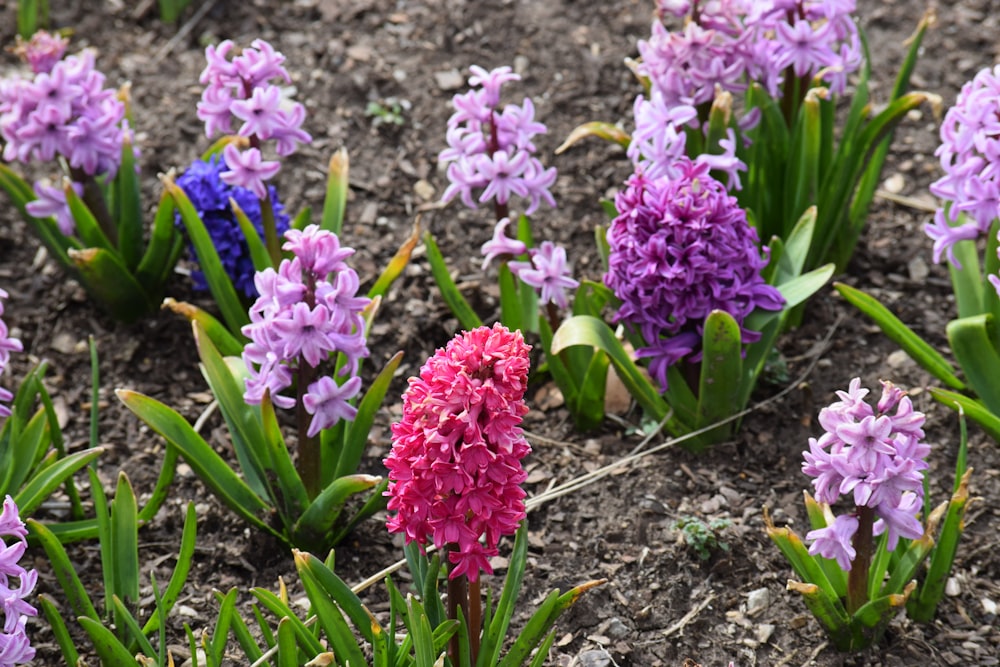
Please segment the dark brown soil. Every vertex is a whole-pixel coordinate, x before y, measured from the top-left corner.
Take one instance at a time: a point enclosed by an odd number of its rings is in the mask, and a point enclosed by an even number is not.
[[[195,114],[204,44],[230,37],[241,45],[262,37],[284,53],[315,141],[286,162],[277,184],[289,209],[321,205],[326,160],[342,145],[351,155],[351,197],[344,241],[358,249],[355,264],[363,280],[372,281],[421,214],[484,315],[497,305],[494,291],[479,282],[477,249],[492,233],[487,214],[435,206],[446,181],[436,166],[454,90],[448,82],[472,65],[514,65],[524,77],[508,91],[515,99],[529,94],[550,131],[539,146],[561,173],[554,191],[560,208],[535,215],[536,235],[567,245],[577,277],[600,278],[592,231],[604,219],[597,200],[624,181],[629,169],[620,150],[594,140],[556,157],[551,152],[575,125],[590,120],[628,121],[637,84],[622,62],[648,34],[652,3],[645,0],[396,0],[196,0],[182,24],[204,3],[212,5],[185,38],[147,12],[136,17],[132,3],[52,0],[54,24],[76,30],[72,48],[95,47],[111,83],[131,80],[148,201],[153,201],[157,173],[184,167],[208,145]],[[578,491],[544,504],[530,514],[531,550],[520,620],[545,591],[607,577],[561,621],[549,664],[591,666],[728,665],[997,665],[1000,647],[994,604],[1000,601],[1000,544],[997,537],[1000,465],[996,443],[971,428],[972,501],[949,592],[931,625],[894,620],[882,646],[858,656],[842,656],[830,648],[800,599],[784,589],[791,570],[764,534],[762,512],[803,529],[801,451],[818,429],[814,415],[855,375],[871,388],[882,377],[913,391],[918,408],[927,412],[935,503],[946,496],[957,446],[957,418],[923,391],[933,380],[827,288],[811,301],[802,327],[780,339],[789,379],[761,384],[755,398],[764,403],[746,418],[738,438],[697,457],[673,447],[619,468]],[[65,415],[68,440],[74,449],[87,446],[89,394],[88,336],[95,336],[101,355],[101,476],[109,490],[119,470],[127,471],[141,497],[151,489],[163,455],[163,445],[114,398],[115,387],[147,392],[195,419],[209,402],[186,324],[165,312],[127,328],[99,312],[44,254],[11,208],[0,212],[0,286],[10,292],[5,318],[27,349],[2,380],[8,387],[40,358],[51,362],[47,384]],[[217,610],[211,589],[276,587],[280,575],[300,597],[290,555],[255,538],[208,494],[189,468],[182,464],[166,507],[140,534],[142,554],[161,582],[168,576],[186,502],[195,501],[199,516],[199,546],[190,580],[171,625],[171,646],[178,657],[187,654],[181,626],[209,627]],[[954,310],[945,270],[930,264],[930,242],[920,231],[928,212],[878,199],[856,257],[841,279],[875,293],[932,343],[945,347],[944,329]],[[398,380],[374,430],[365,468],[376,472],[389,447],[388,426],[398,416],[403,382],[458,329],[434,287],[420,248],[403,276],[387,296],[369,343],[375,368],[400,349],[406,354]],[[547,399],[549,386],[532,389],[529,495],[612,463],[633,451],[642,437],[609,420],[596,434],[574,433],[565,410]],[[941,2],[913,81],[951,105],[962,83],[999,58],[997,6],[988,0]],[[899,130],[884,176],[890,189],[933,205],[926,187],[936,176],[937,122],[929,106],[911,114]],[[884,100],[923,3],[900,0],[858,0],[875,62],[874,100]],[[360,581],[402,555],[378,518],[363,525],[337,552],[338,573],[351,584]],[[686,517],[729,522],[718,537],[729,546],[703,561],[681,541],[673,522]],[[71,555],[96,594],[101,582],[97,545],[72,546]],[[396,100],[403,104],[403,124],[374,127],[365,105]],[[39,650],[37,665],[60,664],[61,658],[44,621],[29,625]],[[40,549],[33,551],[42,590],[62,598]],[[0,0],[0,38],[7,45],[14,30],[14,1]],[[179,274],[168,289],[172,296],[208,305]],[[221,450],[226,438],[217,418],[205,427]]]

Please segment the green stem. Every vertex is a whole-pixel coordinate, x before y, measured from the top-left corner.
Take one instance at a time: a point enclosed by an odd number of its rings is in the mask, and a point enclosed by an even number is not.
[[[874,509],[866,506],[858,506],[856,510],[859,523],[857,531],[852,539],[852,545],[856,552],[848,577],[847,600],[847,613],[852,615],[865,604],[869,601],[868,596],[868,579],[874,544],[873,534],[874,514]]]
[[[480,578],[475,579],[477,580],[469,582],[469,623],[471,654],[471,664],[477,664],[482,631],[482,602],[480,584]]]

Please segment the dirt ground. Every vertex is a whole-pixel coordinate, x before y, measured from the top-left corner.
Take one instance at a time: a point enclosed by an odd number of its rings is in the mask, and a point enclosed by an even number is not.
[[[477,248],[492,235],[489,212],[431,206],[447,184],[435,158],[443,146],[451,95],[462,90],[466,67],[513,65],[524,77],[504,90],[512,101],[530,95],[550,133],[539,142],[545,163],[558,167],[557,209],[534,215],[536,235],[567,245],[576,276],[600,279],[592,229],[605,220],[597,200],[618,188],[630,172],[622,151],[597,140],[555,157],[553,150],[577,124],[594,119],[628,122],[638,88],[622,59],[637,56],[636,41],[648,35],[653,3],[645,0],[195,0],[180,22],[193,28],[185,35],[157,20],[148,2],[51,0],[54,26],[75,28],[71,51],[87,46],[99,49],[98,64],[114,84],[131,80],[148,202],[156,193],[156,173],[183,168],[208,146],[195,112],[205,44],[229,38],[243,45],[260,36],[284,53],[314,141],[286,162],[276,184],[289,210],[321,205],[327,158],[341,145],[349,150],[351,195],[343,240],[358,250],[353,265],[369,284],[422,214],[481,314],[496,309],[496,293],[481,278]],[[949,487],[957,444],[957,418],[923,391],[933,380],[831,291],[825,288],[810,302],[803,325],[779,340],[789,377],[761,385],[738,438],[697,457],[673,447],[617,469],[578,491],[544,504],[529,515],[531,548],[520,619],[547,590],[607,577],[562,619],[548,665],[657,667],[693,661],[705,665],[995,665],[999,663],[1000,541],[997,536],[1000,472],[997,444],[971,428],[972,502],[948,594],[931,625],[895,619],[881,647],[847,657],[831,649],[799,598],[784,589],[791,570],[763,532],[762,509],[766,505],[777,521],[803,529],[801,451],[819,428],[814,415],[857,375],[871,388],[882,377],[911,390],[918,408],[928,413],[933,502],[941,501]],[[115,387],[150,393],[195,420],[209,402],[186,324],[165,312],[126,328],[88,304],[81,289],[63,276],[10,208],[0,209],[0,286],[10,292],[5,318],[27,349],[2,379],[7,387],[38,359],[50,360],[49,386],[66,418],[68,443],[86,447],[89,410],[87,336],[95,335],[101,355],[101,475],[107,486],[125,469],[140,495],[151,490],[163,453],[163,444],[114,399]],[[280,575],[300,597],[290,555],[277,548],[263,549],[182,464],[166,507],[140,534],[142,554],[161,582],[168,576],[187,501],[198,504],[199,533],[195,564],[169,636],[175,656],[187,655],[181,624],[206,628],[217,613],[211,589],[276,587]],[[930,242],[920,230],[930,213],[879,198],[855,258],[840,279],[876,294],[927,339],[942,347],[954,306],[945,270],[931,263]],[[389,447],[388,426],[399,414],[403,382],[458,329],[438,295],[420,248],[387,297],[369,341],[375,368],[400,349],[406,353],[396,384],[378,420],[363,468],[376,473]],[[545,385],[530,389],[528,495],[618,461],[638,445],[642,436],[610,420],[597,433],[579,434]],[[962,83],[1000,58],[1000,6],[990,0],[941,1],[913,81],[951,105]],[[937,177],[937,121],[929,106],[911,114],[899,129],[884,175],[886,190],[933,204],[926,187]],[[909,36],[925,6],[920,0],[858,0],[858,14],[870,40],[874,65],[873,98],[884,101]],[[338,573],[351,584],[360,581],[402,555],[379,518],[365,523],[337,552]],[[704,561],[681,541],[676,520],[726,521],[718,537],[729,546]],[[72,546],[74,562],[97,590],[101,577],[96,543]],[[41,666],[62,661],[46,625],[30,623]],[[400,105],[403,123],[374,125],[364,111],[369,102]],[[0,0],[0,42],[12,43],[14,1]],[[39,548],[33,552],[42,590],[62,596]],[[176,298],[206,303],[179,273],[167,291]],[[217,418],[205,427],[222,450],[225,430]],[[14,65],[13,55],[2,55],[0,73]],[[374,589],[367,598],[378,611],[382,594]]]

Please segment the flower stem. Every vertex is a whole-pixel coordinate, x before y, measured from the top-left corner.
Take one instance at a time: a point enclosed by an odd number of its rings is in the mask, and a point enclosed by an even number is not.
[[[468,624],[470,620],[469,613],[469,592],[467,579],[464,575],[448,579],[448,615],[450,619],[458,620],[458,612],[461,608],[462,614]],[[460,641],[457,633],[450,639],[449,650],[452,665],[456,667],[460,665]]]
[[[311,416],[307,411],[304,404],[304,397],[316,376],[316,369],[301,359],[297,371],[297,387],[296,418],[298,433],[298,446],[297,469],[310,500],[314,499],[321,490],[321,468],[320,441],[318,436],[307,436]]]
[[[474,665],[477,663],[480,645],[482,630],[482,604],[480,584],[480,578],[469,582],[469,625],[471,652],[470,662]]]
[[[857,531],[852,540],[852,545],[856,552],[855,559],[851,565],[848,577],[847,596],[847,614],[852,615],[865,604],[869,601],[868,597],[868,581],[874,541],[873,537],[874,509],[866,506],[858,506],[856,511],[859,522]]]

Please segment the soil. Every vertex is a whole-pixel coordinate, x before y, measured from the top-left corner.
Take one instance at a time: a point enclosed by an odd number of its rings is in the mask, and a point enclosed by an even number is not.
[[[409,233],[416,217],[433,233],[481,314],[496,310],[496,295],[480,278],[477,249],[492,233],[488,213],[434,206],[447,181],[436,165],[454,92],[460,92],[468,65],[513,65],[524,77],[505,91],[514,99],[530,95],[550,133],[539,143],[546,162],[560,169],[554,192],[560,208],[535,215],[536,236],[567,245],[576,276],[600,279],[592,229],[605,219],[597,200],[621,185],[630,170],[621,150],[594,139],[556,157],[552,151],[576,125],[589,120],[628,121],[637,85],[623,61],[648,34],[652,8],[648,0],[394,0],[196,0],[179,22],[188,32],[159,22],[149,2],[53,0],[52,24],[75,29],[71,50],[93,46],[111,83],[131,82],[148,202],[154,201],[157,173],[183,168],[208,146],[195,112],[204,45],[230,37],[240,45],[262,37],[285,54],[314,142],[286,161],[277,183],[288,209],[322,205],[326,160],[341,145],[349,150],[351,194],[344,240],[358,250],[353,265],[369,283]],[[784,589],[791,570],[763,532],[763,507],[778,521],[803,531],[801,451],[819,430],[814,415],[856,376],[871,388],[883,377],[911,391],[918,408],[926,412],[934,503],[947,496],[958,442],[957,418],[928,397],[933,380],[841,299],[825,288],[810,302],[802,326],[779,340],[788,375],[761,385],[737,439],[697,456],[673,446],[642,458],[530,512],[530,561],[518,621],[549,590],[607,577],[561,620],[548,664],[564,666],[753,665],[995,665],[999,663],[1000,542],[997,537],[1000,467],[997,444],[971,427],[972,500],[948,592],[933,623],[922,625],[897,617],[880,647],[848,657],[831,648],[798,596]],[[45,254],[12,209],[0,209],[0,286],[9,291],[5,319],[26,347],[2,379],[8,387],[39,359],[50,361],[47,383],[63,416],[71,449],[87,446],[90,371],[86,340],[93,335],[100,352],[100,474],[109,492],[120,469],[129,475],[141,498],[151,489],[163,455],[163,444],[114,398],[114,388],[130,388],[156,397],[194,421],[210,401],[185,322],[164,311],[133,326],[119,325],[100,312]],[[254,585],[276,590],[280,576],[300,598],[290,554],[259,541],[209,494],[187,465],[181,464],[166,507],[140,532],[141,554],[161,582],[170,574],[186,502],[196,503],[200,531],[192,573],[170,627],[171,651],[186,656],[183,622],[197,630],[211,625],[217,608],[210,591],[237,586],[245,611]],[[945,325],[955,314],[946,272],[930,260],[930,242],[920,231],[930,215],[925,209],[878,198],[856,255],[841,280],[873,292],[934,345],[946,348]],[[405,379],[458,330],[432,282],[421,247],[387,296],[369,341],[375,368],[400,349],[406,352],[402,368],[374,430],[363,468],[376,472],[389,447],[388,426],[398,416]],[[566,411],[545,384],[530,389],[528,496],[620,460],[640,443],[631,413],[587,435],[573,431]],[[1000,58],[996,5],[989,0],[942,1],[912,81],[950,106],[963,82]],[[937,177],[937,121],[929,106],[911,113],[898,131],[884,175],[886,190],[934,206],[926,187]],[[873,98],[884,101],[923,3],[900,0],[858,0],[858,14],[871,44],[874,67]],[[351,584],[400,558],[400,548],[377,518],[361,525],[337,551],[337,573]],[[707,560],[685,545],[675,522],[688,518],[725,523]],[[97,595],[101,578],[97,544],[72,545],[70,552],[83,578]],[[44,620],[29,623],[41,666],[62,660]],[[402,124],[377,124],[364,113],[369,102],[401,106]],[[42,590],[61,600],[61,593],[40,549],[31,550]],[[0,42],[13,41],[15,2],[0,0]],[[210,307],[179,273],[168,287],[169,295]],[[223,452],[224,429],[216,416],[204,428]],[[376,610],[382,593],[365,592]]]

